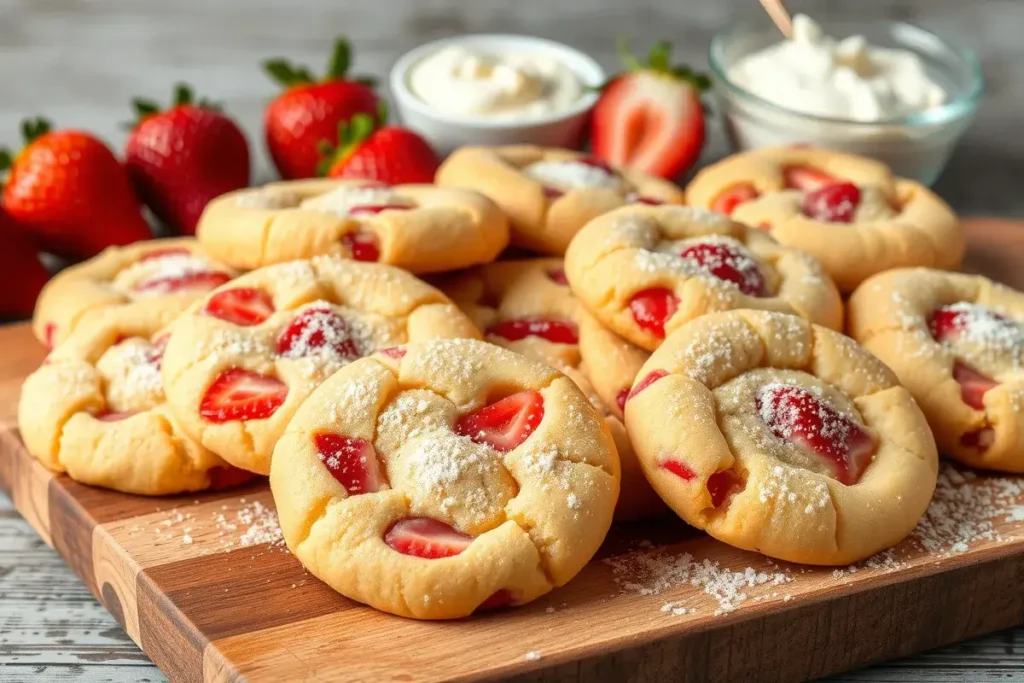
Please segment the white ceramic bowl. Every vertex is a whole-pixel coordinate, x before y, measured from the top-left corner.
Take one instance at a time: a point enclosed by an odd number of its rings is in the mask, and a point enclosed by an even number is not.
[[[409,71],[423,59],[448,46],[459,45],[494,51],[536,52],[555,58],[577,74],[585,87],[598,87],[605,82],[605,73],[598,63],[586,54],[563,44],[536,37],[498,34],[478,34],[441,39],[418,47],[400,57],[390,72],[389,85],[400,117],[404,124],[422,135],[444,156],[462,145],[493,145],[526,144],[574,148],[580,145],[588,113],[598,98],[597,90],[589,90],[575,103],[564,111],[522,121],[492,120],[478,116],[459,116],[435,110],[418,97],[409,86]]]

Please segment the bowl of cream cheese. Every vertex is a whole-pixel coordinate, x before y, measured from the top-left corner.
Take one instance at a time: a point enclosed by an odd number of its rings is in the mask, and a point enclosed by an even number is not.
[[[599,64],[587,55],[566,45],[535,37],[513,35],[479,34],[442,39],[421,46],[403,55],[392,68],[389,83],[399,114],[405,124],[426,137],[440,153],[446,153],[462,145],[503,145],[520,143],[562,147],[578,147],[588,113],[597,100],[597,89],[604,81],[605,75]]]
[[[719,108],[732,145],[739,150],[800,143],[831,148],[877,158],[892,167],[897,174],[931,184],[937,178],[961,135],[970,126],[983,89],[983,76],[976,56],[931,32],[911,24],[863,18],[846,18],[821,24],[802,14],[793,18],[792,36],[786,40],[770,22],[742,24],[714,37],[708,54]]]

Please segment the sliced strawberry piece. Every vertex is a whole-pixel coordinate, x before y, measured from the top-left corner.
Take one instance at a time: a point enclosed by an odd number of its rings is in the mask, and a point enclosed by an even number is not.
[[[803,388],[791,385],[771,384],[762,388],[756,399],[756,407],[769,430],[779,439],[799,445],[828,463],[836,479],[847,486],[857,483],[873,456],[874,444],[871,436],[852,419],[837,412],[834,407]]]
[[[255,473],[232,466],[228,465],[213,468],[209,471],[210,479],[209,490],[218,491],[233,488],[241,485],[251,480],[257,476]]]
[[[480,604],[474,612],[479,612],[490,611],[514,605],[518,600],[517,595],[508,589],[499,589]]]
[[[669,374],[666,370],[658,369],[652,371],[645,376],[640,382],[635,384],[625,397],[621,406],[624,410],[625,403],[650,386],[655,382]]]
[[[986,451],[995,441],[995,433],[993,429],[989,427],[985,427],[978,430],[964,434],[961,438],[961,444],[966,447],[976,449],[982,452]]]
[[[627,46],[623,45],[622,57],[629,70],[611,80],[605,87],[594,109],[591,120],[591,143],[594,154],[616,166],[672,179],[685,172],[699,157],[705,138],[705,122],[700,93],[710,85],[707,78],[684,67],[670,64],[671,45],[657,42],[651,50],[646,63],[642,63],[628,52]]]
[[[694,480],[697,476],[695,472],[682,462],[675,460],[667,460],[660,463],[660,467],[672,473],[686,481]]]
[[[349,496],[376,492],[380,490],[383,478],[376,452],[372,444],[364,439],[328,432],[321,432],[314,435],[314,443],[320,459],[334,478],[343,486]]]
[[[389,347],[379,350],[379,353],[393,359],[398,360],[402,359],[407,354],[407,349],[403,346],[396,346],[392,347]]]
[[[551,270],[547,271],[547,275],[551,280],[560,285],[567,286],[568,282],[567,277],[563,268],[556,268]]]
[[[821,189],[829,185],[839,182],[835,177],[811,166],[801,165],[793,165],[783,168],[783,174],[785,183],[788,188],[801,190],[809,192]]]
[[[347,247],[350,251],[354,260],[366,262],[377,262],[380,257],[380,251],[378,243],[375,236],[368,232],[358,230],[346,234],[341,237],[341,243]]]
[[[514,319],[500,322],[487,328],[486,334],[498,336],[510,341],[518,341],[530,336],[535,336],[553,343],[566,344],[578,344],[578,335],[576,325],[562,320],[528,319]]]
[[[169,276],[157,277],[141,282],[134,287],[134,291],[152,294],[168,294],[186,290],[191,291],[204,291],[213,289],[229,281],[231,277],[226,273],[213,271],[199,271],[177,276]]]
[[[307,357],[324,348],[331,350],[335,355],[347,360],[354,360],[365,355],[356,340],[348,322],[329,308],[317,306],[303,309],[281,333],[277,343],[277,351],[279,355],[291,358]]]
[[[637,195],[632,202],[641,204],[655,206],[663,205],[666,203],[661,200],[641,195]]]
[[[361,205],[352,207],[347,210],[350,215],[375,215],[387,210],[405,211],[410,210],[414,207],[407,204],[389,203],[390,204],[372,205]]]
[[[58,330],[57,323],[49,322],[44,325],[44,344],[47,349],[51,350],[55,347]]]
[[[276,378],[236,368],[222,373],[209,387],[200,402],[199,411],[200,415],[209,422],[218,423],[266,419],[272,416],[287,398],[288,390],[287,386]]]
[[[990,390],[997,387],[999,383],[978,372],[961,361],[955,361],[953,369],[953,377],[960,384],[962,401],[975,410],[984,410],[984,395]]]
[[[213,316],[239,326],[250,326],[257,325],[265,321],[275,310],[273,302],[269,294],[262,289],[252,288],[235,288],[218,292],[211,297],[203,310],[205,314]]]
[[[458,419],[453,426],[455,433],[469,438],[476,443],[486,444],[500,452],[506,452],[515,448],[525,441],[541,423],[544,413],[543,398],[538,391],[527,390],[512,395],[483,407]]]
[[[440,559],[458,555],[467,549],[475,538],[458,531],[449,525],[431,518],[418,517],[402,519],[394,523],[385,534],[385,543],[399,553],[426,559]]]
[[[710,207],[712,211],[725,215],[731,215],[737,206],[743,203],[757,198],[759,195],[758,191],[749,183],[743,183],[731,187],[723,192],[715,198]]]
[[[844,182],[825,186],[809,193],[804,198],[802,204],[802,210],[805,215],[816,220],[840,223],[851,223],[861,199],[861,193],[859,188],[851,183]]]
[[[753,255],[745,250],[733,245],[721,242],[701,242],[689,246],[680,253],[683,258],[696,264],[705,272],[721,280],[736,284],[741,292],[750,296],[763,297],[767,295],[766,281]]]
[[[711,500],[713,507],[718,508],[725,502],[728,497],[742,490],[744,483],[736,473],[732,470],[722,470],[711,475],[708,479],[706,484]]]
[[[1013,320],[984,306],[962,302],[936,308],[929,317],[929,328],[933,337],[940,342],[954,339],[965,333],[971,334],[982,328],[985,336],[1002,341],[1009,341],[1012,337],[1021,335],[1020,326]]]
[[[658,338],[665,338],[665,324],[674,314],[678,307],[678,300],[670,290],[663,288],[650,288],[637,293],[631,298],[629,305],[634,319],[640,327],[646,330]]]
[[[934,339],[941,342],[958,337],[966,327],[968,317],[964,309],[956,306],[944,306],[934,310],[929,318],[929,329]]]
[[[165,248],[152,250],[147,252],[140,258],[140,263],[171,256],[189,256],[192,254],[187,248]]]

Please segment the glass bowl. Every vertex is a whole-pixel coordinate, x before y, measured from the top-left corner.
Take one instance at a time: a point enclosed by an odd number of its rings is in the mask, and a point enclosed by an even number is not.
[[[983,75],[975,55],[922,28],[902,22],[847,18],[821,22],[827,34],[840,39],[852,35],[864,35],[871,45],[907,50],[919,55],[930,77],[947,91],[948,100],[938,107],[899,118],[876,122],[865,122],[819,116],[794,111],[765,100],[729,79],[729,69],[738,58],[783,40],[777,28],[768,21],[743,23],[714,37],[710,45],[708,61],[713,76],[715,95],[727,134],[735,150],[794,144],[808,144],[869,156],[888,164],[896,174],[931,185],[940,174],[954,147],[971,122],[983,90]]]

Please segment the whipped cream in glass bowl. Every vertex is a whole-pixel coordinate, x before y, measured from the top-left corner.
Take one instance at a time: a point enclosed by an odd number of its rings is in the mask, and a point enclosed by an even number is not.
[[[897,174],[931,184],[937,178],[960,136],[969,126],[982,91],[983,79],[976,57],[932,33],[907,23],[857,18],[828,22],[824,28],[806,16],[796,15],[792,39],[784,40],[769,21],[742,25],[714,37],[708,57],[726,130],[734,146],[740,150],[789,144],[810,144],[874,157],[890,165]]]

